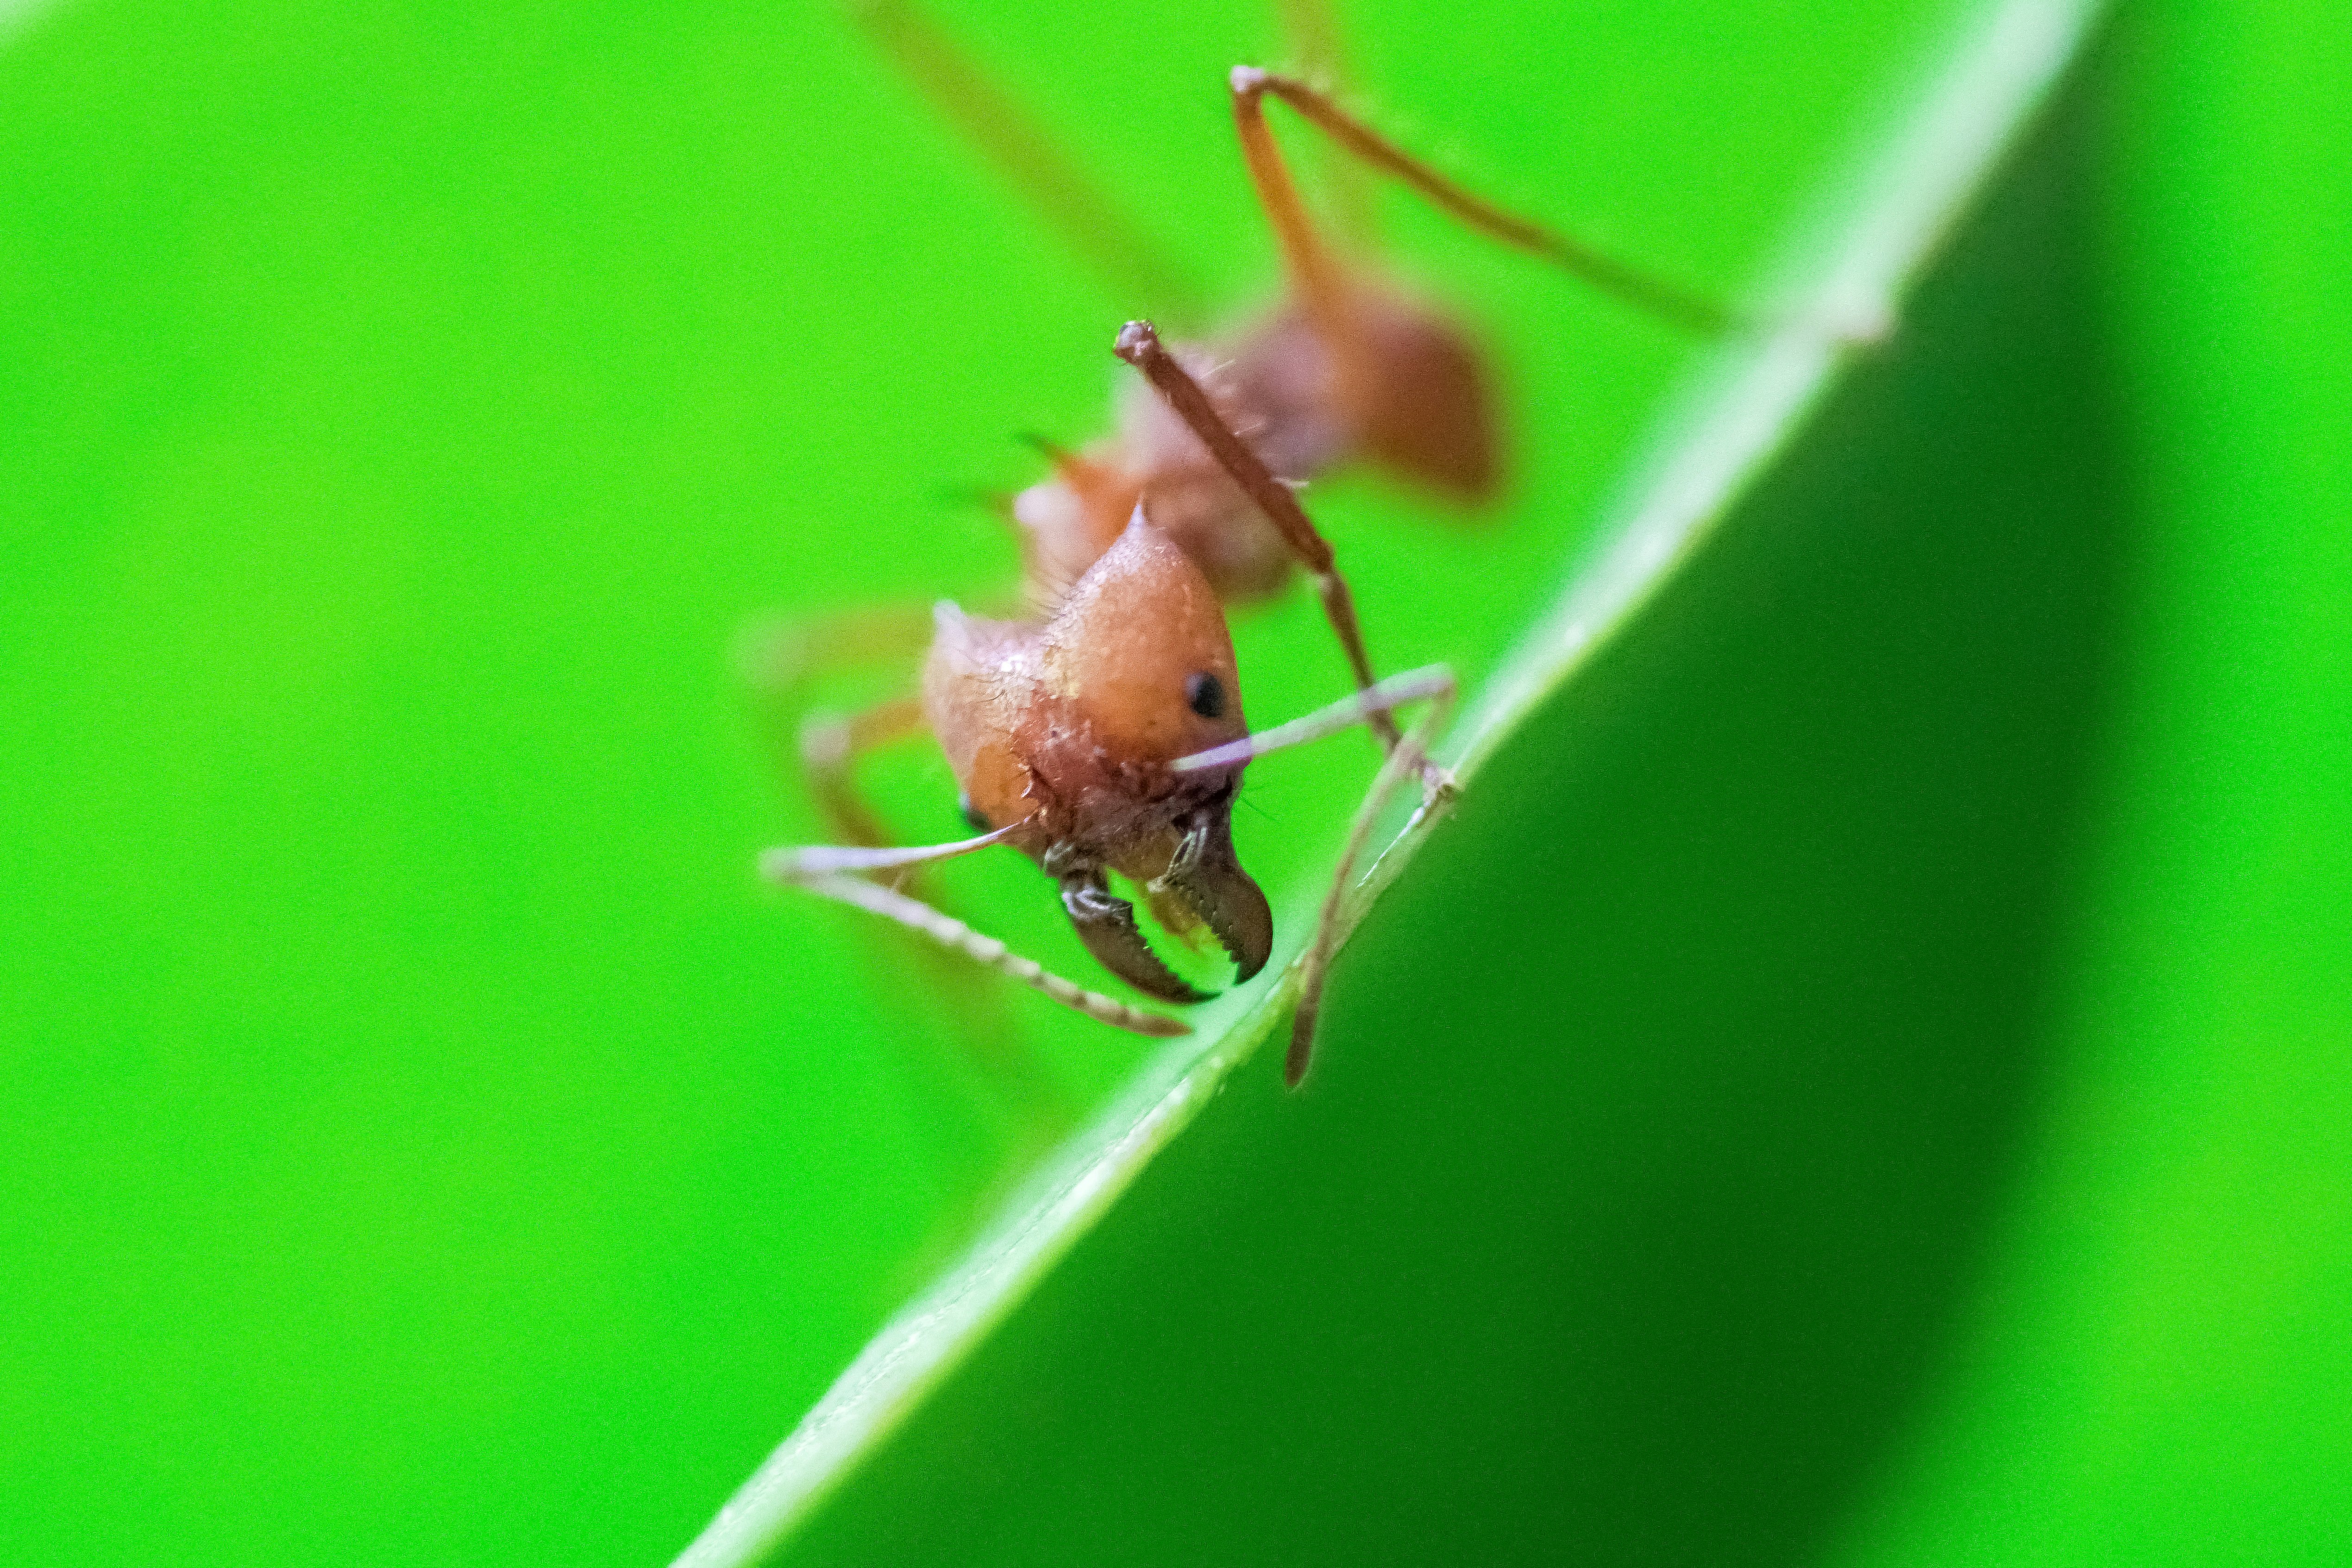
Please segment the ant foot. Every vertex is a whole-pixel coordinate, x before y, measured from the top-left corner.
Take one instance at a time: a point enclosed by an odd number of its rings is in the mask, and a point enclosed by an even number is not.
[[[1875,294],[1846,292],[1796,311],[1790,321],[1848,351],[1868,351],[1884,345],[1893,337],[1900,324],[1896,310],[1887,299]]]
[[[1427,815],[1448,809],[1460,794],[1460,787],[1454,772],[1424,758],[1419,767],[1423,789],[1421,814]]]

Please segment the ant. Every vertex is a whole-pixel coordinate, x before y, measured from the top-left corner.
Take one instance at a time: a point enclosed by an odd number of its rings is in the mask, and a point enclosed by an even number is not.
[[[1129,322],[1114,349],[1158,395],[1122,399],[1116,433],[1076,453],[1044,444],[1055,473],[1007,504],[1022,531],[1029,618],[989,621],[940,604],[919,698],[803,729],[803,756],[822,803],[849,847],[772,849],[761,862],[768,878],[882,914],[1111,1026],[1158,1037],[1190,1032],[1181,1022],[1087,991],[872,874],[901,872],[1006,843],[1055,879],[1072,926],[1097,962],[1144,994],[1180,1005],[1207,999],[1154,954],[1108,873],[1139,885],[1162,927],[1187,935],[1206,927],[1246,982],[1270,957],[1274,930],[1266,898],[1235,859],[1229,815],[1248,758],[1362,721],[1374,729],[1387,759],[1353,826],[1306,959],[1285,1077],[1295,1087],[1306,1074],[1339,902],[1382,804],[1408,773],[1421,778],[1423,811],[1444,807],[1453,785],[1426,751],[1454,684],[1440,668],[1384,683],[1376,679],[1345,578],[1293,492],[1315,476],[1356,460],[1465,503],[1490,500],[1500,485],[1499,445],[1484,363],[1459,329],[1364,266],[1341,260],[1311,224],[1265,118],[1264,99],[1278,98],[1361,163],[1403,183],[1470,226],[1679,324],[1711,332],[1731,323],[1717,306],[1485,202],[1395,146],[1305,81],[1244,66],[1227,82],[1245,163],[1282,253],[1288,290],[1275,310],[1219,345],[1164,344],[1149,322]],[[1254,738],[1246,730],[1223,605],[1278,592],[1296,565],[1305,567],[1350,667],[1357,693],[1308,718]],[[1072,229],[1091,239],[1110,232],[1097,204],[990,85],[906,0],[880,0],[862,15],[932,95]],[[977,837],[946,844],[892,849],[850,783],[857,752],[928,727],[941,742]],[[1423,697],[1439,700],[1409,737],[1392,710]]]
[[[1255,977],[1272,955],[1273,919],[1265,893],[1237,861],[1229,818],[1248,760],[1365,721],[1389,738],[1390,754],[1353,826],[1307,958],[1285,1076],[1295,1087],[1307,1065],[1339,902],[1381,807],[1408,773],[1423,777],[1424,811],[1448,798],[1451,780],[1427,761],[1427,742],[1455,689],[1442,666],[1377,683],[1293,724],[1253,736],[1245,725],[1230,630],[1210,578],[1139,501],[1120,534],[1041,616],[1021,620],[986,620],[941,602],[918,699],[825,731],[827,750],[812,763],[823,793],[848,795],[847,764],[861,747],[928,727],[940,742],[959,785],[962,813],[978,836],[937,846],[785,847],[766,852],[761,865],[768,879],[866,909],[897,921],[1108,1025],[1153,1037],[1189,1034],[1188,1025],[1082,988],[918,899],[858,874],[910,869],[1005,843],[1021,850],[1057,882],[1065,910],[1086,948],[1105,967],[1146,994],[1180,1005],[1209,999],[1157,957],[1108,876],[1114,872],[1141,888],[1161,927],[1186,936],[1206,928],[1233,961],[1237,983]],[[1244,489],[1278,514],[1284,537],[1319,576],[1339,584],[1329,550],[1294,498],[1213,414],[1207,396],[1168,353],[1147,321],[1122,330],[1115,352],[1148,374]],[[1411,736],[1398,733],[1391,710],[1419,699],[1436,700]]]
[[[1042,622],[987,622],[944,604],[924,687],[961,784],[1000,792],[1015,819],[965,840],[903,848],[818,846],[769,849],[760,859],[763,876],[895,920],[1100,1022],[1161,1038],[1191,1033],[1189,1024],[1082,988],[920,900],[858,874],[910,868],[1009,843],[1057,879],[1065,910],[1091,954],[1140,992],[1180,1005],[1211,999],[1166,967],[1144,940],[1130,903],[1110,892],[1106,873],[1114,870],[1142,886],[1161,925],[1181,932],[1208,927],[1233,959],[1238,984],[1261,971],[1272,952],[1273,919],[1264,893],[1235,858],[1229,818],[1248,759],[1317,738],[1412,700],[1435,699],[1433,713],[1400,742],[1357,816],[1305,960],[1285,1079],[1295,1088],[1307,1072],[1323,982],[1335,945],[1334,915],[1378,813],[1402,778],[1425,763],[1427,740],[1455,690],[1452,673],[1440,665],[1393,678],[1272,732],[1247,734],[1213,669],[1194,668],[1178,684],[1167,679],[1186,664],[1232,664],[1230,639],[1215,605],[1143,636],[1123,618],[1173,587],[1188,594],[1206,582],[1139,508],[1129,530],[1092,568],[1060,611]],[[1055,689],[1073,666],[1090,674],[1078,691]],[[1232,740],[1171,756],[1170,750],[1222,733]],[[994,818],[974,803],[975,826]]]

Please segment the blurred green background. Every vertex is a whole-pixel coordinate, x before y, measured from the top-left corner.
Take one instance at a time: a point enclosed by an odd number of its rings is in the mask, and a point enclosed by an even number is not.
[[[761,890],[751,852],[818,829],[731,651],[761,616],[1007,592],[1006,542],[956,490],[1026,481],[1021,430],[1078,439],[1099,426],[1124,299],[1070,259],[829,8],[802,5],[177,8],[83,0],[0,23],[0,1550],[18,1562],[659,1562],[674,1552],[1048,1142],[1113,1089],[1144,1050],[1027,996],[932,984],[853,917]],[[2352,24],[2337,6],[2131,8],[1912,315],[1652,618],[1520,737],[1344,960],[1311,1092],[1286,1098],[1257,1060],[1056,1275],[814,1522],[805,1560],[2340,1561],[2351,1492],[2352,973],[2352,545],[2347,545]],[[1716,289],[1736,289],[1947,32],[1944,4],[1350,6],[1356,70],[1386,123],[1496,194]],[[1693,344],[1391,202],[1382,212],[1402,270],[1475,309],[1511,385],[1519,480],[1504,514],[1470,526],[1362,479],[1317,487],[1383,662],[1487,667],[1548,593]],[[1280,53],[1265,9],[1237,2],[1118,15],[1083,5],[940,7],[1222,299],[1249,300],[1270,277],[1219,92],[1225,67]],[[1357,742],[1254,768],[1241,850],[1272,890],[1307,889],[1370,764]],[[1340,689],[1328,637],[1297,597],[1236,626],[1252,715],[1282,718]],[[947,879],[961,909],[1069,970],[1085,966],[1034,871],[1010,858]],[[905,833],[957,833],[944,769],[911,750],[875,770]]]

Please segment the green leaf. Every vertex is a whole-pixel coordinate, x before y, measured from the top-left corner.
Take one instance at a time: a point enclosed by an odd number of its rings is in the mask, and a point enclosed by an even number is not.
[[[1621,633],[1734,510],[1834,386],[1852,334],[1881,335],[1945,237],[1991,177],[2079,47],[2093,7],[2034,0],[1987,6],[1949,46],[1915,98],[1870,144],[1861,167],[1839,170],[1793,242],[1759,312],[1769,328],[1722,349],[1675,401],[1606,513],[1601,548],[1578,566],[1482,689],[1441,751],[1475,804],[1486,763]],[[701,1568],[757,1561],[795,1526],[1003,1321],[1206,1107],[1285,1014],[1297,977],[1295,969],[1238,1012],[1164,1050],[1103,1115],[1066,1142],[962,1257],[886,1327],[679,1561]],[[1361,883],[1342,919],[1352,931],[1441,822],[1418,813]],[[926,1537],[925,1518],[900,1521],[898,1545]],[[1202,1352],[1174,1348],[1177,1365]]]
[[[0,1542],[12,1562],[649,1563],[669,1558],[898,1313],[1046,1189],[1066,1138],[1149,1111],[1189,1066],[1006,987],[940,985],[854,917],[763,889],[753,853],[816,827],[729,661],[747,624],[859,605],[1004,604],[1012,555],[995,521],[948,495],[1034,478],[1018,430],[1078,440],[1102,426],[1117,324],[1146,305],[1090,278],[826,5],[321,6],[301,0],[0,2]],[[1296,1097],[1257,1049],[1070,1243],[801,1522],[797,1561],[2336,1562],[2352,1466],[2342,1301],[2352,1298],[2352,709],[2347,141],[2352,11],[2273,4],[2124,8],[1909,289],[1900,334],[1846,367],[1648,605],[1595,645],[1484,755],[1458,815],[1401,858],[1339,963],[1315,1079]],[[1844,184],[1952,65],[1950,0],[1359,3],[1345,7],[1351,71],[1381,123],[1484,190],[1706,289],[1818,288],[1874,187]],[[1494,350],[1515,427],[1512,495],[1475,521],[1356,478],[1315,488],[1384,669],[1448,659],[1483,695],[1754,363],[1721,357],[1394,198],[1379,207],[1389,256]],[[1232,64],[1283,58],[1267,5],[936,5],[1223,303],[1246,306],[1273,276],[1221,94]],[[1236,832],[1294,940],[1375,755],[1349,738],[1255,764]],[[1344,689],[1332,642],[1303,595],[1234,620],[1249,714],[1279,721]],[[946,868],[957,910],[1074,970],[1085,962],[1029,865]],[[914,747],[872,773],[895,826],[955,832],[945,769]]]

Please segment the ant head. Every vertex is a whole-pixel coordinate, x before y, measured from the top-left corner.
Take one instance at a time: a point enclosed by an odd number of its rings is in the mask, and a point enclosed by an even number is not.
[[[1042,629],[1039,666],[1059,726],[1086,731],[1097,765],[1110,770],[1159,769],[1181,757],[1245,735],[1231,637],[1216,595],[1200,570],[1137,506],[1121,535],[1077,581]]]
[[[1246,735],[1230,637],[1215,595],[1197,566],[1137,509],[1121,536],[1078,579],[1052,615],[1037,626],[980,621],[945,605],[926,681],[926,710],[978,821],[1019,828],[1008,837],[1061,881],[1066,910],[1096,958],[1144,992],[1177,1002],[1202,998],[1150,952],[1128,904],[1107,891],[1110,869],[1145,886],[1161,921],[1182,931],[1207,925],[1246,980],[1271,953],[1272,920],[1263,893],[1236,862],[1229,821],[1243,764],[1177,773],[1168,764]]]
[[[1175,775],[1168,763],[1246,735],[1230,633],[1213,588],[1186,553],[1148,521],[1139,504],[1118,542],[1084,574],[1044,628],[1039,665],[1050,727],[1034,754],[1039,781],[1061,798],[1081,802],[1077,838],[1092,841],[1101,863],[1146,886],[1159,919],[1181,932],[1207,925],[1246,980],[1265,964],[1272,948],[1272,917],[1263,892],[1237,862],[1229,825],[1242,765]],[[1065,876],[1065,900],[1081,936],[1100,962],[1144,991],[1177,1001],[1200,996],[1151,954],[1125,905],[1104,895],[1097,869],[1079,898]]]
[[[1483,359],[1462,329],[1420,304],[1391,292],[1357,289],[1349,310],[1362,341],[1362,354],[1349,398],[1365,455],[1389,470],[1447,497],[1470,504],[1488,501],[1500,487],[1500,433]]]

